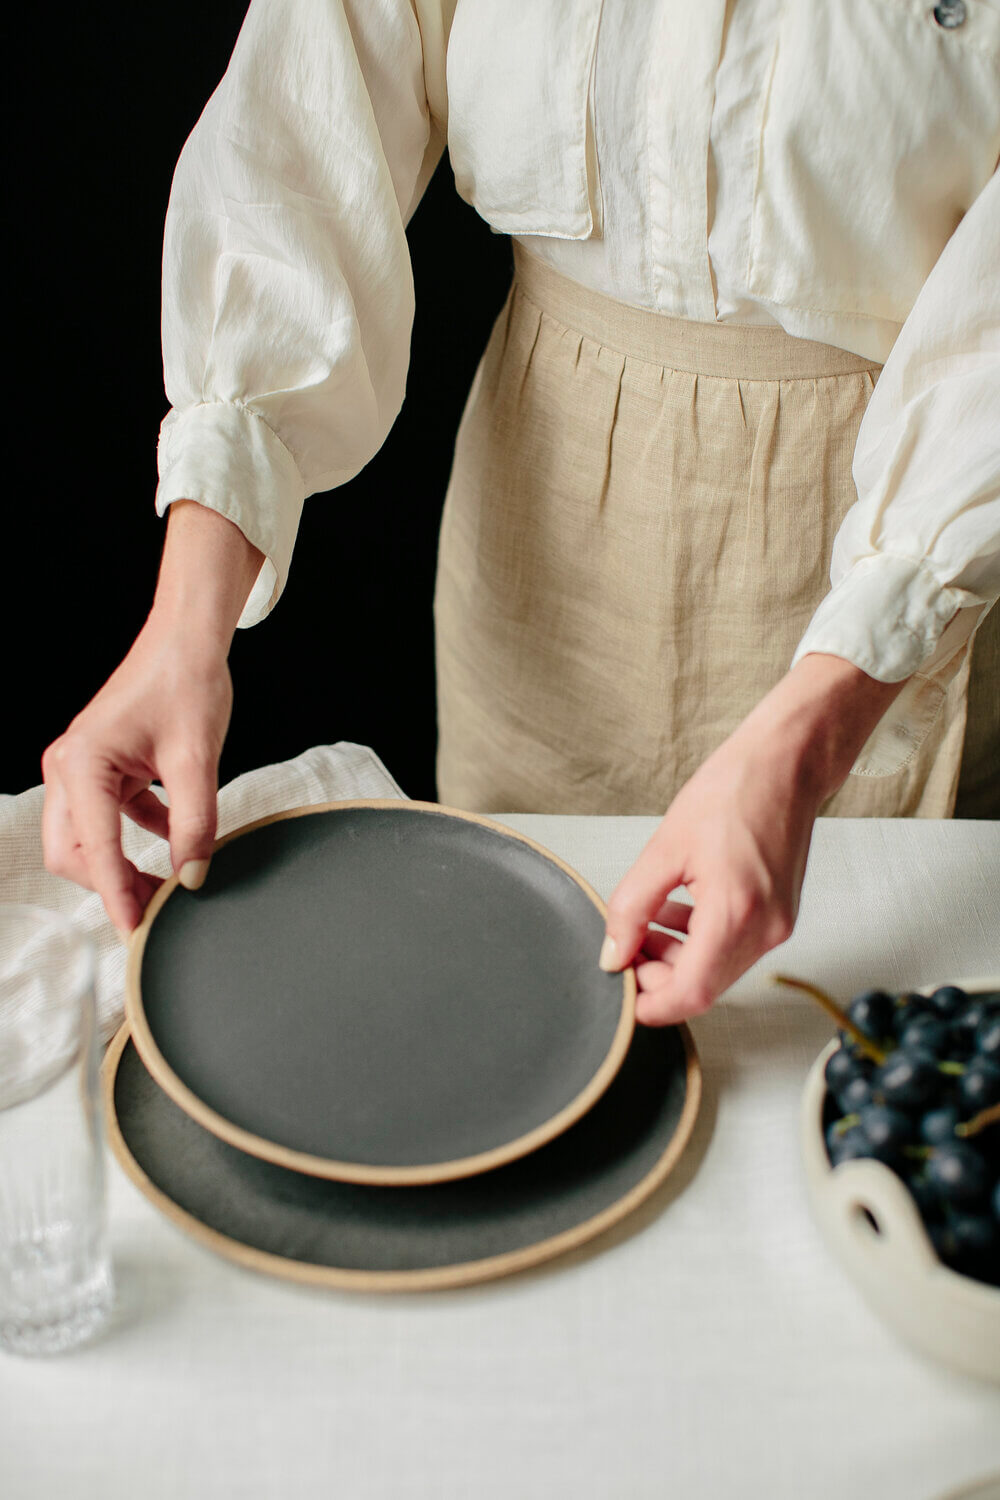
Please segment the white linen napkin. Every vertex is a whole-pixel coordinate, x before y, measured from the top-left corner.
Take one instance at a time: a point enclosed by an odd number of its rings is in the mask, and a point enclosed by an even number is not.
[[[0,795],[0,901],[42,906],[62,913],[94,938],[97,956],[96,991],[99,1030],[103,1042],[115,1033],[123,1018],[126,948],[106,914],[100,897],[71,881],[52,875],[44,868],[41,840],[41,817],[45,787],[38,786],[18,795]],[[218,795],[218,837],[257,819],[293,807],[360,798],[402,798],[406,796],[371,747],[344,741],[310,748],[292,760],[255,769],[222,786]],[[167,877],[171,872],[167,843],[122,817],[123,847],[128,858],[146,873]],[[162,800],[168,800],[161,786],[153,787]]]

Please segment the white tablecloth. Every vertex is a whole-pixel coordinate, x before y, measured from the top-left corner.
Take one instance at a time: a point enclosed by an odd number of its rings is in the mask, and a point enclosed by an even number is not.
[[[768,984],[772,955],[693,1028],[705,1071],[706,1097],[688,1154],[656,1201],[593,1246],[538,1270],[460,1292],[384,1297],[315,1291],[243,1271],[195,1245],[151,1208],[114,1164],[111,1173],[111,1216],[120,1298],[115,1323],[102,1341],[70,1356],[35,1362],[0,1356],[0,1491],[7,1500],[229,1500],[666,1500],[927,1500],[1000,1468],[1000,1390],[961,1378],[911,1355],[869,1311],[827,1252],[807,1213],[798,1153],[798,1098],[809,1065],[830,1035],[822,1012]],[[1000,825],[829,820],[817,826],[798,927],[779,963],[847,995],[874,981],[897,989],[996,969],[1000,955]],[[656,819],[499,816],[564,857],[606,897],[656,826]]]

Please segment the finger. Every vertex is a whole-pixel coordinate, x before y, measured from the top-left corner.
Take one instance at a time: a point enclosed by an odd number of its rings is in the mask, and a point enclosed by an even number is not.
[[[683,882],[683,872],[677,857],[671,850],[669,837],[662,834],[662,824],[612,894],[608,902],[605,939],[599,959],[600,968],[610,972],[619,971],[629,964],[637,953],[646,933],[648,924],[663,907],[670,892]]]
[[[672,970],[675,965],[683,944],[681,940],[675,938],[670,946],[665,948],[659,958],[636,963],[635,969],[637,985],[636,1019],[639,1024],[656,1026],[670,1024],[683,1017],[674,1014],[669,997]]]
[[[650,959],[637,962],[635,966],[638,993],[637,998],[637,1015],[639,999],[644,995],[658,996],[668,982],[670,970],[676,962],[676,952],[666,948],[657,960]],[[643,1000],[641,1009],[645,1010],[650,1002]],[[674,939],[675,948],[681,946],[680,940]]]
[[[63,772],[79,853],[85,866],[87,879],[83,882],[99,893],[111,920],[123,936],[127,936],[140,920],[142,910],[134,884],[138,872],[122,853],[117,777],[117,773],[92,762],[78,760],[68,764]]]
[[[742,963],[743,953],[751,951],[737,918],[725,900],[706,896],[692,912],[687,939],[675,947],[648,977],[648,983],[637,1003],[636,1018],[644,1024],[655,1025],[673,1024],[703,1013],[719,995],[758,954],[754,954]]]
[[[182,751],[162,758],[161,779],[169,799],[169,834],[172,866],[182,883],[190,889],[196,889],[204,881],[214,844],[217,822],[217,758],[208,751],[186,748]]]
[[[634,961],[638,979],[640,967],[645,965],[648,960],[663,961],[670,954],[671,962],[675,961],[673,950],[682,945],[683,939],[671,934],[650,931],[644,940],[639,953]]]
[[[640,989],[662,983],[662,971],[657,963],[643,964],[643,959],[662,960],[682,941],[673,934],[686,931],[692,908],[688,903],[667,902],[657,913],[654,920],[662,926],[671,926],[675,932],[661,932],[651,927],[647,929],[638,953],[633,960],[636,970],[637,981]]]
[[[795,916],[776,899],[764,897],[754,882],[746,880],[741,884],[724,886],[707,881],[706,896],[692,909],[687,940],[669,955],[661,976],[656,976],[637,1011],[637,1018],[649,1024],[667,1024],[702,1013],[763,954],[790,936]]]
[[[96,886],[73,822],[71,798],[63,781],[52,777],[47,782],[42,817],[45,865],[50,872],[94,891]]]
[[[60,779],[50,775],[45,784],[45,793],[42,812],[42,838],[44,865],[50,873],[90,888],[89,878],[72,823],[66,791]]]
[[[134,885],[137,897],[144,911],[152,896],[164,883],[163,878],[159,877],[137,870]]]
[[[154,793],[147,788],[139,792],[122,805],[122,812],[140,827],[165,839],[169,839],[169,818],[168,809]]]
[[[679,932],[686,933],[693,908],[692,903],[672,900],[667,900],[653,916],[650,921],[662,927]]]
[[[65,788],[56,776],[52,775],[46,783],[42,817],[43,849],[46,869],[52,873],[71,880],[88,889],[93,888],[89,870],[74,828]],[[144,910],[152,896],[162,883],[162,878],[140,871],[130,864],[132,875],[132,888],[139,906]]]

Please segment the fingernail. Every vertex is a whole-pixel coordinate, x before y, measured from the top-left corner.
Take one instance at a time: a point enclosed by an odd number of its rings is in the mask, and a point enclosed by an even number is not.
[[[189,860],[183,863],[178,872],[179,882],[187,889],[193,891],[198,889],[204,884],[208,871],[210,862],[207,858],[198,860]]]
[[[599,957],[599,967],[606,972],[616,972],[620,967],[620,962],[618,946],[614,938],[607,934],[604,940]]]

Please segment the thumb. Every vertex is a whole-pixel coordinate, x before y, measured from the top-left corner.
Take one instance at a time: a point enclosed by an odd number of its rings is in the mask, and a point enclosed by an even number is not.
[[[161,768],[162,782],[169,796],[169,836],[172,866],[181,884],[191,890],[199,889],[206,878],[213,849],[217,824],[217,762],[210,754],[198,755],[189,751]]]
[[[608,901],[605,938],[598,961],[600,968],[608,972],[618,972],[632,962],[646,938],[649,922],[656,919],[670,892],[684,880],[676,854],[672,855],[658,831],[643,850],[636,861],[620,882]]]

